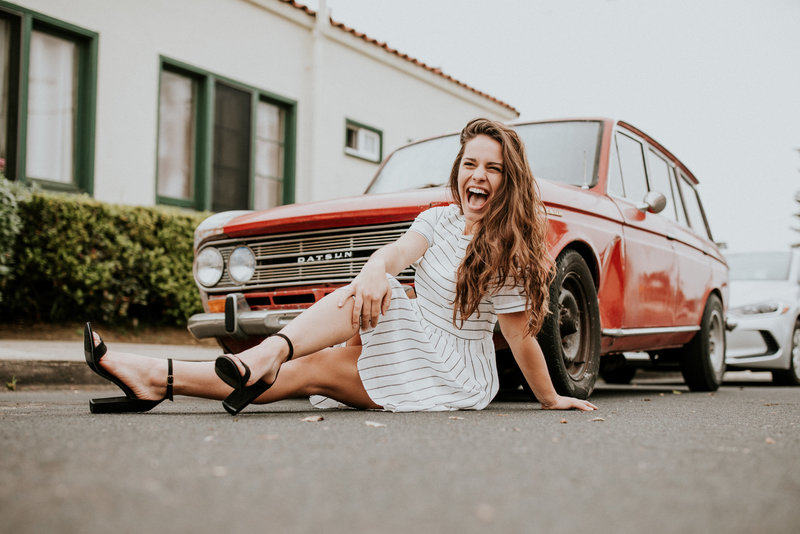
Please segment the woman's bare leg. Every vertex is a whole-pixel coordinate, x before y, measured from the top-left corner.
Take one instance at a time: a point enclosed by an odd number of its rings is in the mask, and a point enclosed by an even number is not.
[[[286,362],[280,368],[280,373],[272,386],[254,402],[259,403],[268,403],[289,398],[306,397],[313,395],[323,395],[353,407],[365,409],[381,409],[367,394],[357,370],[357,361],[361,351],[360,345],[343,347],[327,348],[299,359]]]
[[[339,294],[335,292],[326,296],[289,323],[281,332],[292,340],[295,357],[314,355],[309,361],[299,365],[300,360],[289,362],[285,371],[286,377],[276,382],[275,377],[288,356],[289,346],[285,340],[276,336],[269,337],[258,345],[238,354],[238,358],[248,364],[252,373],[248,386],[260,379],[276,385],[255,401],[261,403],[311,394],[322,394],[353,406],[376,408],[365,392],[357,372],[356,363],[361,347],[355,344],[335,350],[324,350],[352,339],[360,331],[351,321],[353,300],[347,298],[344,306],[338,307]],[[120,379],[133,390],[138,399],[161,400],[166,393],[167,361],[109,350],[101,360],[102,367]],[[223,400],[232,392],[231,388],[216,376],[213,362],[174,361],[173,374],[174,378],[173,387],[174,394]]]
[[[360,345],[325,349],[301,359],[288,362],[281,367],[281,371],[273,386],[257,399],[255,403],[268,403],[289,398],[306,397],[317,394],[327,396],[357,408],[380,408],[367,395],[357,371],[357,362],[361,349]],[[103,368],[120,379],[131,388],[138,399],[160,400],[166,395],[167,360],[114,351],[110,348],[100,361]],[[213,362],[198,362],[173,360],[173,394],[224,400],[233,390],[216,376]],[[95,332],[95,344],[100,343]]]
[[[147,357],[113,350],[113,344],[108,347],[108,352],[100,359],[100,365],[107,371],[117,377],[132,389],[137,398],[151,400],[163,399],[166,393],[168,365],[165,359]],[[222,400],[231,393],[232,388],[220,380],[216,375],[213,362],[201,362],[173,360],[173,392],[177,395],[185,395]],[[95,332],[95,345],[100,343]]]
[[[291,321],[281,332],[291,340],[294,350],[294,358],[316,353],[337,344],[346,342],[358,334],[359,328],[351,323],[353,299],[346,299],[345,305],[340,308],[338,304],[339,296],[338,292],[333,292],[322,299]],[[289,353],[289,346],[285,340],[277,336],[267,337],[262,343],[235,355],[250,367],[252,374],[247,386],[261,379],[268,383],[272,383],[282,363],[286,361]]]

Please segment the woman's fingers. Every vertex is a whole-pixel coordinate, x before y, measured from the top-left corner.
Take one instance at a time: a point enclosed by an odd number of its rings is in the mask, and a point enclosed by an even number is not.
[[[348,285],[342,287],[339,289],[340,295],[338,303],[338,307],[343,307],[347,299],[353,297],[355,293],[355,289],[352,283]]]
[[[363,300],[357,292],[354,296],[353,294],[354,303],[352,313],[352,322],[353,326],[358,326],[360,322],[363,304]]]
[[[589,402],[588,401],[578,400],[575,407],[583,411],[591,411],[598,410],[597,406],[596,406]]]
[[[387,290],[384,294],[382,301],[381,308],[381,312],[384,316],[387,313],[391,300],[392,293],[391,288],[387,288]]]
[[[388,310],[391,299],[391,288],[386,281],[385,288],[381,288],[382,292],[369,291],[364,289],[363,284],[352,283],[339,289],[340,294],[338,302],[339,308],[344,307],[348,298],[352,298],[354,302],[352,312],[352,324],[355,326],[360,325],[365,328],[376,326],[379,320],[381,314],[385,314]]]
[[[563,397],[559,396],[555,403],[546,406],[542,405],[543,409],[561,410],[576,409],[583,411],[591,411],[598,410],[598,407],[587,401],[571,397]]]

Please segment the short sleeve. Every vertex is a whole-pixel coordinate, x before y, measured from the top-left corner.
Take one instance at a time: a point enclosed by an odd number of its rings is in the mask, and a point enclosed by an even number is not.
[[[408,230],[413,231],[423,236],[428,243],[429,247],[433,244],[435,231],[435,226],[437,221],[441,215],[443,208],[441,207],[435,207],[422,212],[416,218]]]
[[[491,295],[490,298],[496,314],[504,314],[513,313],[526,310],[526,295],[523,287],[512,283],[508,283],[502,287]]]

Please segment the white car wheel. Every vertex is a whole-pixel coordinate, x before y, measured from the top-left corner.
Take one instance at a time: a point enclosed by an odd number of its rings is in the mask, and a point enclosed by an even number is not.
[[[777,370],[772,372],[773,376],[773,383],[781,385],[800,385],[800,319],[795,324],[791,339],[790,358],[790,366],[788,370]]]

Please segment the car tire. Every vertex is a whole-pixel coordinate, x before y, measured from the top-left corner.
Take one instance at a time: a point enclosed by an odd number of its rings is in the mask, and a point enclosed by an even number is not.
[[[772,371],[773,383],[777,385],[790,385],[795,386],[800,385],[800,320],[796,320],[791,338],[790,359],[790,366],[788,370],[776,370]]]
[[[583,399],[588,398],[594,388],[598,375],[600,360],[600,324],[598,299],[593,277],[585,261],[579,253],[569,250],[560,255],[556,262],[556,273],[550,287],[550,312],[544,321],[538,340],[544,353],[551,379],[558,394]]]
[[[680,365],[684,379],[690,390],[695,391],[716,391],[721,384],[725,368],[725,324],[722,305],[720,299],[712,293],[706,304],[701,323],[701,328],[692,339],[682,350]]]

